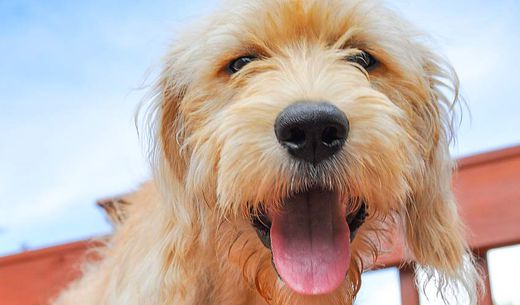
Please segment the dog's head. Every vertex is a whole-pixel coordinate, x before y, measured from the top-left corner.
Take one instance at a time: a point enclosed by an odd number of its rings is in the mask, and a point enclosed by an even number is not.
[[[230,261],[265,299],[274,304],[288,304],[293,300],[303,301],[326,300],[339,304],[350,301],[359,289],[361,272],[372,264],[379,253],[389,223],[402,225],[409,251],[417,263],[439,277],[440,289],[452,284],[473,294],[477,275],[470,259],[465,259],[467,250],[450,185],[452,166],[447,145],[451,136],[451,108],[457,94],[457,80],[449,65],[426,47],[417,33],[395,15],[371,1],[336,0],[253,0],[229,2],[225,9],[176,41],[160,80],[155,114],[159,179],[176,219],[212,240],[222,258]],[[454,99],[445,98],[453,92]]]

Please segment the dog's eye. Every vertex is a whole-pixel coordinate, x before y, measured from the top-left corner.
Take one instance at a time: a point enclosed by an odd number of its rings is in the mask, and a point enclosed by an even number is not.
[[[233,74],[239,71],[248,64],[253,61],[257,59],[255,56],[250,55],[246,56],[240,57],[230,62],[228,66],[228,69],[231,74]]]
[[[377,61],[372,55],[367,52],[363,51],[360,52],[352,55],[347,56],[345,59],[346,60],[357,64],[363,68],[368,71],[369,70],[374,67],[377,63]]]

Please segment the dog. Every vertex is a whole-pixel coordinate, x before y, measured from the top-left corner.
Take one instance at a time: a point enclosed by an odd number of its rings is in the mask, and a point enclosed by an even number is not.
[[[360,287],[362,272],[375,266],[378,257],[386,251],[385,245],[394,228],[402,232],[404,244],[411,261],[434,282],[441,297],[466,294],[471,304],[475,304],[479,289],[479,273],[468,247],[451,186],[453,166],[448,147],[453,136],[458,96],[458,79],[449,63],[434,52],[425,36],[380,3],[369,0],[231,0],[224,3],[222,9],[204,20],[179,37],[167,55],[145,118],[150,137],[150,154],[156,191],[144,203],[125,205],[124,217],[106,246],[98,250],[103,259],[88,266],[82,278],[69,286],[55,301],[54,305],[135,305],[256,304],[285,305],[308,304],[352,305]]]

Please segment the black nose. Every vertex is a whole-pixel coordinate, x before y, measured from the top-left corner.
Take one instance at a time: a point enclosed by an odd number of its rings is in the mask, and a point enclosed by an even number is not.
[[[296,158],[315,164],[327,159],[331,157],[341,149],[347,138],[349,130],[349,123],[347,117],[343,112],[333,105],[325,102],[300,102],[291,105],[284,109],[279,115],[275,123],[275,133],[279,142],[287,149],[290,154]]]

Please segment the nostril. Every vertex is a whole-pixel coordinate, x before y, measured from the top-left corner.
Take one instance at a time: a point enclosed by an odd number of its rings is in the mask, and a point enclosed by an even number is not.
[[[345,114],[335,106],[326,102],[299,102],[288,106],[277,116],[274,126],[275,135],[278,141],[287,152],[295,158],[309,163],[316,164],[329,158],[341,150],[346,141],[349,130],[349,122]]]
[[[284,143],[294,149],[300,148],[304,146],[306,138],[305,133],[306,132],[302,129],[297,127],[294,127],[289,129],[287,133],[285,138],[283,140]]]
[[[322,133],[322,142],[325,146],[330,147],[335,147],[343,144],[343,140],[344,141],[346,136],[344,128],[339,128],[335,126],[329,126],[324,129]]]

